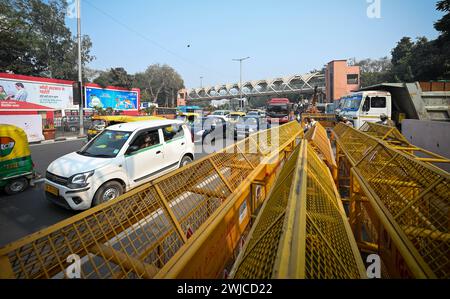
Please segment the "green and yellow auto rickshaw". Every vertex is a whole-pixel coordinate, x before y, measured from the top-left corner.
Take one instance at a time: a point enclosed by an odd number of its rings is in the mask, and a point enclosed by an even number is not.
[[[35,177],[35,173],[32,160],[26,133],[21,128],[11,125],[0,124],[0,189],[4,189],[7,194],[11,195],[19,193],[25,190],[30,184]]]

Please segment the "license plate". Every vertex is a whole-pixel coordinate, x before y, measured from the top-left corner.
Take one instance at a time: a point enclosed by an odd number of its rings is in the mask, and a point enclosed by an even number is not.
[[[59,190],[57,188],[47,184],[45,186],[45,191],[50,193],[56,196],[59,196]]]

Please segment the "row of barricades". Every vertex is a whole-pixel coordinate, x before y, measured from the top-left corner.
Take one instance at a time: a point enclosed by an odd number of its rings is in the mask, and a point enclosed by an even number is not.
[[[397,128],[393,127],[385,126],[380,124],[374,123],[370,123],[366,122],[359,130],[370,135],[387,143],[393,148],[403,152],[411,156],[420,161],[431,163],[450,163],[450,159],[446,158],[442,156],[411,144],[401,133]]]
[[[231,265],[250,227],[252,217],[265,199],[276,177],[279,167],[291,153],[304,134],[299,123],[293,122],[257,133],[244,140],[125,194],[118,199],[101,205],[68,219],[0,249],[0,278],[67,278],[67,269],[71,262],[80,260],[80,278],[149,278],[172,277],[195,278],[218,278],[226,276],[224,270]]]
[[[350,227],[338,192],[335,186],[330,170],[307,140],[303,140],[283,168],[268,199],[264,204],[260,213],[250,233],[250,237],[233,268],[231,276],[238,279],[303,278],[313,279],[324,278],[365,278],[367,274]]]
[[[359,247],[362,251],[379,254],[382,262],[383,277],[408,278],[450,278],[450,236],[449,232],[450,190],[450,175],[441,169],[397,148],[398,143],[405,142],[404,138],[392,129],[372,126],[372,131],[366,127],[362,130],[373,132],[370,135],[339,123],[334,130],[336,139],[337,162],[339,169],[339,187],[348,187],[350,203],[349,211],[350,223]]]

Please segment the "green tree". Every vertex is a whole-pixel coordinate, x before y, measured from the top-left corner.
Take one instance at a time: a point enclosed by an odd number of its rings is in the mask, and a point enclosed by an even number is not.
[[[439,39],[446,40],[450,40],[450,0],[443,0],[438,2],[436,5],[437,10],[442,12],[446,12],[446,14],[439,20],[434,24],[434,28],[438,31],[441,32]]]
[[[398,43],[396,47],[391,51],[392,58],[391,63],[392,61],[392,72],[394,81],[401,82],[410,82],[414,81],[414,78],[411,67],[411,57],[414,45],[410,37],[403,37]]]
[[[126,70],[122,66],[117,68],[112,68],[108,71],[101,73],[93,82],[103,87],[111,86],[120,87],[131,89],[133,85],[133,80],[134,80],[133,76],[128,74]]]
[[[364,87],[375,85],[380,83],[392,81],[392,72],[391,74],[392,67],[391,60],[387,57],[383,57],[379,59],[364,59],[360,61],[355,61],[355,65],[360,66],[361,74],[361,86]]]
[[[0,8],[0,71],[7,71],[27,75],[46,76],[56,78],[77,80],[77,42],[65,24],[68,3],[64,0],[51,0],[47,1],[37,0],[1,0]],[[82,40],[82,61],[84,66],[95,58],[90,53],[92,43],[88,36],[84,36]]]
[[[434,24],[435,29],[440,32],[440,35],[436,41],[435,45],[440,53],[440,58],[439,63],[442,67],[442,73],[439,79],[450,79],[450,0],[443,0],[438,2],[436,6],[437,10],[446,13],[443,17]]]
[[[173,107],[176,105],[176,99],[178,91],[184,87],[184,82],[181,76],[171,67],[167,65],[153,64],[148,67],[145,72],[137,73],[134,77],[134,86],[141,89],[141,100],[144,102],[150,102],[157,103],[162,106]]]

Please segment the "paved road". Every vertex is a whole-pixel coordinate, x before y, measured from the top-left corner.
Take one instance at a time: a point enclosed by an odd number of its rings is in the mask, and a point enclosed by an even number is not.
[[[0,192],[0,247],[68,218],[77,214],[77,212],[65,210],[49,202],[45,199],[43,188],[43,183],[29,189],[22,193],[14,196],[9,196]],[[32,157],[37,171],[44,175],[47,168],[51,162],[59,157],[77,150],[81,148],[85,141],[83,140],[77,140],[43,145],[37,145],[31,146]],[[201,158],[211,151],[211,147],[201,151],[197,145],[197,152],[202,152],[196,155],[197,159]],[[233,142],[228,139],[227,143]],[[216,150],[221,149],[218,145]]]

